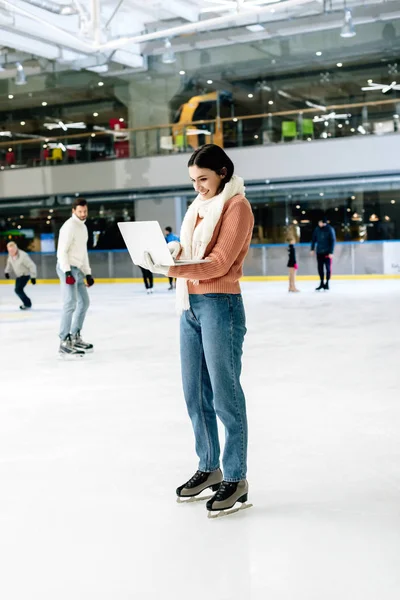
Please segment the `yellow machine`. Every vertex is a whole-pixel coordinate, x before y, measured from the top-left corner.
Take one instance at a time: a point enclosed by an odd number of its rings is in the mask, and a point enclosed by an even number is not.
[[[201,145],[208,143],[213,143],[223,147],[223,134],[221,121],[216,115],[217,110],[218,92],[214,92],[206,94],[192,97],[189,101],[181,106],[179,110],[172,130],[174,145],[178,150],[184,150],[186,146],[196,149]],[[196,125],[186,125],[190,123],[203,120],[208,120],[216,118],[214,133],[211,132],[210,128],[212,124]],[[200,136],[204,136],[202,141]]]

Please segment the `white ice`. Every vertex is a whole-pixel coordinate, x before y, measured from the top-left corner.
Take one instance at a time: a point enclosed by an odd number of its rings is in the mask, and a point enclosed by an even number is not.
[[[181,391],[178,347],[178,323],[167,284],[157,284],[154,296],[148,298],[140,285],[96,285],[90,291],[92,303],[83,336],[96,345],[95,353],[79,361],[58,361],[59,287],[47,284],[28,288],[34,302],[34,311],[21,313],[11,286],[1,286],[0,462],[0,597],[4,600],[239,600],[398,600],[400,591],[400,409],[399,376],[400,346],[400,281],[334,281],[331,293],[314,293],[315,282],[300,282],[301,294],[287,294],[286,283],[250,283],[242,285],[249,323],[244,356],[243,384],[247,396],[250,431],[249,474],[251,509],[223,519],[207,520],[204,503],[177,505],[174,490],[197,469],[191,429]]]

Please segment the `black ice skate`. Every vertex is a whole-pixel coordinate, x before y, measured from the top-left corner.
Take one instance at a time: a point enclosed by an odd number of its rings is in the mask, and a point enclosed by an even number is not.
[[[324,290],[327,291],[329,291],[329,282],[327,281],[324,286]]]
[[[211,472],[203,472],[198,470],[185,484],[177,488],[176,492],[178,497],[177,500],[178,503],[187,502],[193,502],[208,499],[212,497],[211,495],[198,497],[203,491],[209,488],[214,492],[218,490],[223,479],[222,470],[218,469],[210,473]]]
[[[215,518],[235,513],[253,506],[252,504],[247,504],[249,487],[247,480],[242,480],[238,482],[231,482],[223,481],[215,495],[208,501],[206,507],[208,511],[208,518]],[[242,505],[237,508],[233,508],[237,502]]]
[[[19,310],[27,310],[31,309],[31,306],[20,305],[22,306],[18,307],[21,309]]]
[[[316,291],[319,291],[325,289],[324,283],[321,281],[320,285],[316,288]]]
[[[93,349],[93,344],[88,343],[83,340],[80,334],[80,330],[74,335],[72,337],[72,341],[73,345],[77,350],[81,350],[85,352],[92,352],[94,348]]]
[[[59,349],[59,353],[60,357],[64,357],[79,358],[84,356],[85,352],[75,347],[72,340],[71,335],[68,335],[65,339],[61,341]]]

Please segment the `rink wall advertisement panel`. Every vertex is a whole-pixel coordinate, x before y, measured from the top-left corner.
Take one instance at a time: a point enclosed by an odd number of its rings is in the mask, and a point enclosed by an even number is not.
[[[337,243],[333,263],[333,275],[344,278],[359,277],[393,277],[400,276],[400,241],[391,242]],[[255,245],[250,247],[244,266],[244,277],[251,280],[278,279],[287,277],[287,245]],[[97,281],[117,282],[138,280],[142,281],[140,269],[133,264],[127,251],[93,251],[89,253],[92,271]],[[56,267],[56,255],[52,253],[30,253],[38,268],[38,279],[51,282],[57,282]],[[316,262],[315,257],[311,256],[309,244],[298,244],[296,249],[299,268],[298,273],[299,278],[315,278],[317,274]],[[5,283],[4,272],[7,254],[0,254],[0,282]]]
[[[235,171],[243,177],[247,183],[266,180],[277,181],[359,176],[370,176],[374,174],[399,173],[400,134],[381,136],[358,136],[350,138],[258,146],[230,149],[229,153],[235,164]],[[0,199],[39,197],[61,194],[88,193],[125,190],[172,189],[186,186],[190,183],[187,170],[188,153],[132,159],[121,159],[72,165],[38,167],[26,169],[5,170],[0,173]]]

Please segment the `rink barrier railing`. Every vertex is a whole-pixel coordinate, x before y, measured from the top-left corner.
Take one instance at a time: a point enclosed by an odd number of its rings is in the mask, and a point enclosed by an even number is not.
[[[400,275],[400,240],[394,241],[346,242],[338,242],[335,248],[333,266],[333,275],[337,277],[372,277]],[[244,280],[261,281],[275,280],[287,276],[287,263],[288,257],[286,244],[253,244],[250,248],[244,264]],[[97,281],[122,282],[143,281],[140,269],[133,264],[127,250],[98,250],[90,251],[90,261],[93,274]],[[42,253],[38,252],[31,255],[38,268],[38,279],[57,283],[56,272],[56,253]],[[296,245],[296,252],[299,269],[297,274],[299,278],[308,277],[314,279],[317,275],[316,261],[314,256],[310,256],[310,243]],[[3,252],[0,256],[0,281],[4,281],[4,270],[7,254]],[[161,282],[166,279],[158,278]]]

